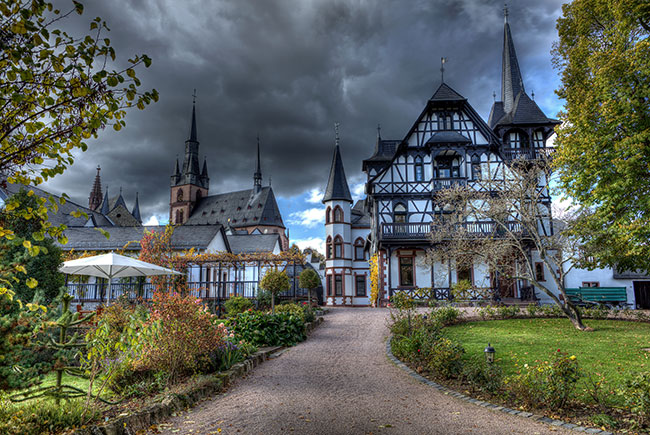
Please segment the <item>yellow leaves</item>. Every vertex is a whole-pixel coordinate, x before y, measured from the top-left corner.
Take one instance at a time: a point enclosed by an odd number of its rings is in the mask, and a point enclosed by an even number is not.
[[[35,288],[38,284],[38,282],[36,279],[32,278],[28,278],[25,283],[30,289],[31,289]]]
[[[34,312],[40,310],[38,309],[42,310],[45,314],[47,311],[47,307],[37,304],[31,303],[27,303],[25,306],[27,307],[29,311]]]
[[[26,268],[22,265],[16,265],[14,268],[16,271],[21,272],[26,274],[27,273]]]
[[[26,249],[32,249],[32,245],[30,241],[28,240],[24,240],[22,244]]]

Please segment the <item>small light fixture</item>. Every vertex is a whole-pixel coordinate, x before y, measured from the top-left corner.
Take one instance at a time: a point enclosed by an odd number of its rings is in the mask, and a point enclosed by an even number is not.
[[[486,360],[488,364],[492,364],[494,361],[495,352],[496,352],[494,348],[488,342],[488,346],[484,349]]]

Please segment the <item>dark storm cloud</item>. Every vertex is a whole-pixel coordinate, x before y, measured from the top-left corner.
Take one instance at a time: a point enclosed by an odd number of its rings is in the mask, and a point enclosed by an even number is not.
[[[127,128],[119,133],[106,129],[67,173],[49,185],[55,190],[62,190],[81,202],[86,202],[97,163],[102,166],[102,181],[115,194],[122,185],[129,207],[139,190],[143,216],[168,212],[169,180],[177,154],[182,159],[189,128],[193,88],[197,89],[197,116],[201,155],[207,156],[212,192],[251,187],[256,134],[261,136],[264,183],[272,176],[275,194],[288,197],[325,184],[334,141],[333,122],[340,122],[342,151],[348,177],[359,180],[361,160],[372,153],[377,123],[381,123],[383,138],[402,138],[440,82],[440,57],[448,57],[444,80],[465,97],[486,120],[492,101],[492,91],[499,93],[503,26],[502,3],[495,1],[465,0],[380,1],[288,0],[174,1],[149,1],[113,0],[88,2],[82,21],[74,17],[65,24],[77,32],[96,16],[102,16],[113,30],[108,35],[122,58],[145,52],[153,59],[153,66],[138,73],[145,87],[158,89],[161,101],[143,111],[131,111],[127,117]],[[510,21],[527,91],[534,89],[538,102],[551,117],[558,104],[551,92],[557,84],[550,63],[550,47],[555,38],[554,23],[559,13],[559,1],[518,1],[510,6]]]

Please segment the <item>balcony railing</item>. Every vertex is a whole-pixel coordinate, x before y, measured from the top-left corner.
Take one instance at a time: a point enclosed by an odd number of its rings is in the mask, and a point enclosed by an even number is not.
[[[381,239],[407,240],[426,240],[430,234],[442,225],[432,222],[424,223],[385,223],[381,224]],[[492,221],[474,221],[457,224],[463,227],[463,233],[472,236],[494,236],[505,235],[506,230]],[[525,232],[519,222],[507,222],[507,230],[514,233],[524,234]]]
[[[452,187],[453,186],[463,186],[467,184],[467,178],[433,178],[433,190],[436,191]]]
[[[518,159],[525,160],[534,160],[538,159],[547,158],[551,156],[554,151],[554,148],[545,147],[543,148],[504,148],[503,151],[506,158],[510,160],[514,160]]]

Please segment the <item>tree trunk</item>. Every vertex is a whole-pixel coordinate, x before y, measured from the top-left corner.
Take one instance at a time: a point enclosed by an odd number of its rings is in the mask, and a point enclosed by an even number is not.
[[[269,292],[271,293],[271,300],[272,310],[272,314],[275,314],[274,308],[274,304],[275,294],[273,292]]]
[[[575,328],[582,331],[593,331],[593,329],[583,324],[581,316],[579,310],[573,304],[566,303],[561,306],[562,309],[569,319]]]

